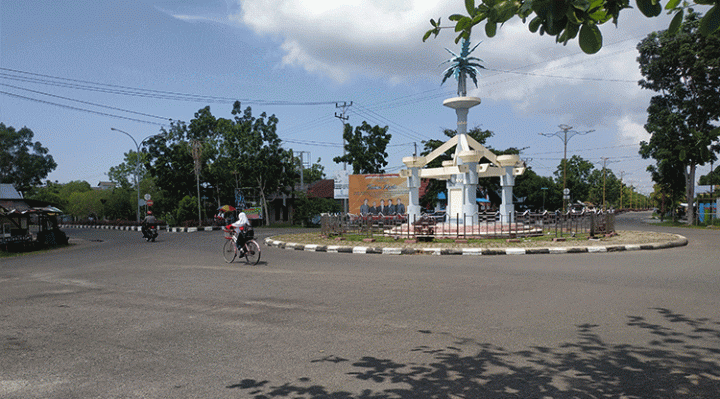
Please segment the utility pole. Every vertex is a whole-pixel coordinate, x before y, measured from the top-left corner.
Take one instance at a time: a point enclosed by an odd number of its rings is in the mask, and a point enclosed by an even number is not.
[[[202,153],[202,142],[199,140],[192,140],[192,156],[194,160],[194,169],[196,177],[197,192],[198,206],[198,214],[199,226],[202,226],[201,205],[200,191],[199,182],[199,177],[201,169],[201,163],[200,161]]]
[[[336,107],[342,110],[339,115],[336,111],[334,116],[341,120],[343,124],[343,157],[346,154],[345,149],[346,142],[344,136],[344,128],[345,122],[350,118],[346,114],[348,108],[353,105],[352,101],[348,104],[347,102],[343,102],[342,105],[340,103],[336,103]],[[347,170],[347,163],[343,161],[343,170]]]
[[[608,160],[611,158],[607,157],[600,157],[603,161],[603,211],[607,209],[606,206],[606,180],[607,168]],[[618,161],[613,161],[616,162]]]
[[[623,207],[623,194],[624,192],[623,179],[626,173],[627,172],[621,171],[620,174],[620,209],[624,208]]]
[[[345,122],[350,118],[346,114],[348,108],[353,105],[353,101],[349,102],[351,103],[343,102],[341,106],[340,103],[336,103],[336,107],[342,110],[339,115],[336,111],[335,116],[340,119],[343,124],[343,158],[346,154],[346,141],[344,137]],[[349,210],[349,198],[345,198],[343,201],[343,208],[346,214]],[[343,169],[346,173],[347,169],[347,162],[343,161]],[[347,174],[344,175],[347,176]]]
[[[566,190],[566,180],[567,158],[567,144],[569,140],[573,137],[577,135],[585,135],[590,133],[595,130],[592,130],[581,132],[570,130],[574,127],[564,124],[559,125],[560,131],[553,133],[538,133],[541,135],[548,137],[555,136],[559,138],[563,141],[564,146],[563,167],[563,212],[567,211],[566,210],[567,204],[567,199],[569,198],[569,194]]]
[[[300,182],[301,186],[301,190],[305,189],[304,188],[304,171],[305,165],[304,154],[308,154],[308,164],[309,166],[310,152],[308,151],[298,151],[300,159],[300,171],[301,177],[300,175],[301,180]]]

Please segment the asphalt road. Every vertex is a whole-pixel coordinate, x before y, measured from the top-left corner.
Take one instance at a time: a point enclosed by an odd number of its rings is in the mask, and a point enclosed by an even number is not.
[[[324,398],[720,398],[720,231],[664,228],[643,223],[644,213],[620,216],[618,228],[675,232],[689,238],[689,246],[662,250],[583,254],[499,256],[403,256],[314,253],[264,247],[260,265],[225,264],[221,256],[222,232],[162,233],[155,244],[142,241],[138,232],[68,228],[69,236],[89,240],[69,248],[0,260],[0,398]],[[279,231],[257,229],[261,238]]]

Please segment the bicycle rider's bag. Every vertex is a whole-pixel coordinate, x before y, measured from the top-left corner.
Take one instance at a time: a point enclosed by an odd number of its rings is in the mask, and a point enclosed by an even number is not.
[[[247,225],[249,226],[245,226],[245,228],[242,233],[243,233],[245,239],[253,239],[254,237],[254,231],[252,227],[252,226]]]

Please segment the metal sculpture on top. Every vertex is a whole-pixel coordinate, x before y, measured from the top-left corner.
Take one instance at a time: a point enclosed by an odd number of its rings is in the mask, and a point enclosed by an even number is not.
[[[443,85],[450,76],[454,76],[458,82],[458,95],[462,97],[466,97],[466,77],[470,76],[477,88],[477,78],[479,74],[479,69],[486,69],[483,65],[479,63],[484,61],[476,57],[471,57],[470,54],[479,46],[480,42],[470,50],[470,43],[467,39],[463,39],[461,53],[458,55],[449,49],[445,48],[454,57],[440,64],[452,63],[444,72],[442,83]]]

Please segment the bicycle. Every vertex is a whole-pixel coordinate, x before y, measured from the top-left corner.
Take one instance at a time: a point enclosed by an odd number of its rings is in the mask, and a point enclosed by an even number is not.
[[[248,230],[246,237],[246,241],[240,250],[237,245],[237,236],[234,230],[223,229],[226,241],[223,247],[223,256],[227,264],[228,263],[232,263],[237,256],[246,258],[246,263],[255,265],[259,262],[261,255],[261,251],[258,243],[253,238],[253,229]]]

